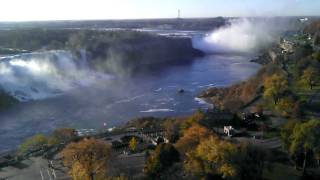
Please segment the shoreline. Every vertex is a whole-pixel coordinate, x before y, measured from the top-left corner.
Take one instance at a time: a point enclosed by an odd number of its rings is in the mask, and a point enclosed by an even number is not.
[[[271,54],[274,53],[274,48],[269,48],[264,50],[263,50],[261,54],[250,60],[250,62],[259,64],[261,66],[254,75],[250,76],[246,80],[234,83],[229,86],[223,87],[215,87],[209,88],[201,92],[197,97],[201,99],[212,106],[216,107],[220,109],[225,109],[229,110],[233,112],[237,112],[239,110],[243,109],[243,107],[246,107],[254,101],[259,97],[259,93],[261,86],[261,76],[263,76],[264,70],[272,61],[273,56],[272,58]],[[238,96],[239,91],[243,93],[248,90],[248,85],[255,84],[249,90],[253,94],[247,99],[243,100],[237,99],[239,95]],[[226,100],[230,97],[230,101]],[[228,102],[223,102],[226,101]]]

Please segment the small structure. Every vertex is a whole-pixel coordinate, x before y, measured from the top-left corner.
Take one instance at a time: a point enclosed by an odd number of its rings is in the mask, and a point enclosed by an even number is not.
[[[253,111],[251,112],[242,112],[241,115],[240,115],[243,120],[247,122],[252,122],[257,120],[263,118],[264,115],[263,112]]]
[[[228,137],[232,137],[234,134],[234,128],[231,126],[224,126],[224,132]]]
[[[286,39],[282,38],[280,42],[280,46],[282,50],[282,53],[293,53],[294,51],[294,49],[295,43]]]
[[[167,138],[160,136],[156,137],[151,139],[152,144],[156,146],[163,143],[169,143],[169,140]]]
[[[77,129],[76,132],[77,135],[81,137],[92,136],[97,135],[98,134],[97,130],[93,129]]]

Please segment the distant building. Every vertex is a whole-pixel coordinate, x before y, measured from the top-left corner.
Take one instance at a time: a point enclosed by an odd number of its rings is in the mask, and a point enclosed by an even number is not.
[[[300,20],[299,18],[300,22],[302,22],[303,23],[308,21],[310,19],[306,18],[301,18]]]
[[[293,53],[294,51],[294,49],[295,43],[286,39],[281,39],[280,44],[281,50],[282,48],[282,53]]]

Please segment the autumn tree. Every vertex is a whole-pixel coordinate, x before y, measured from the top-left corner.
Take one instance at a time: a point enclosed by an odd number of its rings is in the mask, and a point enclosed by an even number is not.
[[[26,153],[31,150],[31,151],[37,149],[41,148],[47,145],[48,144],[48,140],[46,136],[42,134],[38,134],[34,136],[29,138],[23,143],[19,146],[18,154],[20,154],[21,155]]]
[[[182,130],[185,130],[189,128],[193,125],[198,123],[205,118],[205,113],[203,111],[199,110],[187,118],[185,122],[184,123],[183,122],[181,126]]]
[[[311,87],[309,88],[312,89],[314,85],[315,86],[319,78],[320,74],[319,75],[319,70],[315,69],[317,68],[312,67],[308,67],[308,68],[304,70],[300,80],[300,83],[306,86],[307,86]]]
[[[153,178],[159,176],[161,172],[165,171],[167,169],[175,163],[180,161],[180,155],[179,153],[172,144],[160,144],[155,150],[151,156],[147,159],[145,166],[144,171],[149,177]]]
[[[196,151],[195,150],[191,150],[191,151],[186,152],[185,156],[186,156],[184,163],[184,168],[186,172],[195,177],[205,177],[212,173],[209,172],[209,174],[207,168],[206,170],[206,165],[201,157],[198,156]]]
[[[78,180],[86,180],[101,179],[105,179],[107,174],[107,164],[109,157],[110,151],[110,147],[102,141],[91,138],[89,139],[85,139],[79,142],[75,143],[71,143],[62,151],[63,161],[64,165],[70,168],[70,173],[73,179]]]
[[[133,136],[129,143],[129,147],[131,151],[135,152],[137,148],[138,142],[136,138],[134,137]]]
[[[199,159],[195,163],[199,163],[199,167],[201,167],[204,169],[197,168],[203,172],[195,172],[198,174],[204,173],[207,174],[221,174],[223,178],[234,177],[237,175],[237,167],[231,162],[235,157],[237,153],[237,149],[236,146],[226,141],[221,140],[211,135],[208,139],[201,141],[201,142],[196,149],[193,159]],[[188,160],[186,162],[186,170],[193,173],[194,169],[189,168],[195,165],[190,165],[195,162]]]
[[[285,98],[281,98],[276,106],[276,108],[282,115],[287,116],[292,115],[295,105],[295,100],[291,97],[283,97]]]
[[[164,122],[163,126],[165,130],[165,132],[166,138],[170,141],[168,142],[174,143],[179,139],[180,135],[180,128],[181,124],[180,119],[168,119]]]
[[[111,177],[106,178],[106,180],[129,180],[129,178],[123,175],[119,175],[121,176]]]
[[[288,88],[288,81],[286,77],[284,75],[280,74],[275,74],[265,80],[264,83],[265,90],[264,91],[264,98],[267,99],[271,98],[274,102],[274,104],[277,104],[281,96]]]
[[[241,179],[245,180],[250,179],[262,179],[263,171],[265,164],[266,153],[260,149],[256,147],[249,145],[244,144],[239,146],[227,141],[218,138],[211,135],[208,139],[202,141],[195,150],[188,152],[184,165],[186,171],[195,176],[201,178],[211,176],[219,176],[225,179]]]
[[[213,132],[206,128],[200,125],[196,125],[198,124],[194,125],[185,131],[183,135],[178,141],[176,144],[177,149],[181,152],[184,153],[192,149],[196,148],[201,141],[209,137],[210,136],[214,136]]]
[[[301,107],[301,103],[298,101],[296,101],[293,107],[291,116],[295,118],[301,118],[303,116],[303,112]]]
[[[75,139],[78,137],[76,130],[71,128],[62,128],[55,130],[52,134],[48,140],[50,145],[54,145],[62,143],[66,143]]]

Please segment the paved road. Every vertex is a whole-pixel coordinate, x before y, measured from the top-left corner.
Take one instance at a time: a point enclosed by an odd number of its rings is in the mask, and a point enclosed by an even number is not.
[[[48,166],[48,160],[44,159],[40,157],[32,157],[32,158],[22,161],[19,165],[6,167],[1,170],[0,171],[0,178],[3,178],[7,180],[59,180],[70,179],[65,171],[56,161],[49,162],[51,165],[51,167]],[[55,168],[50,168],[53,167]]]

